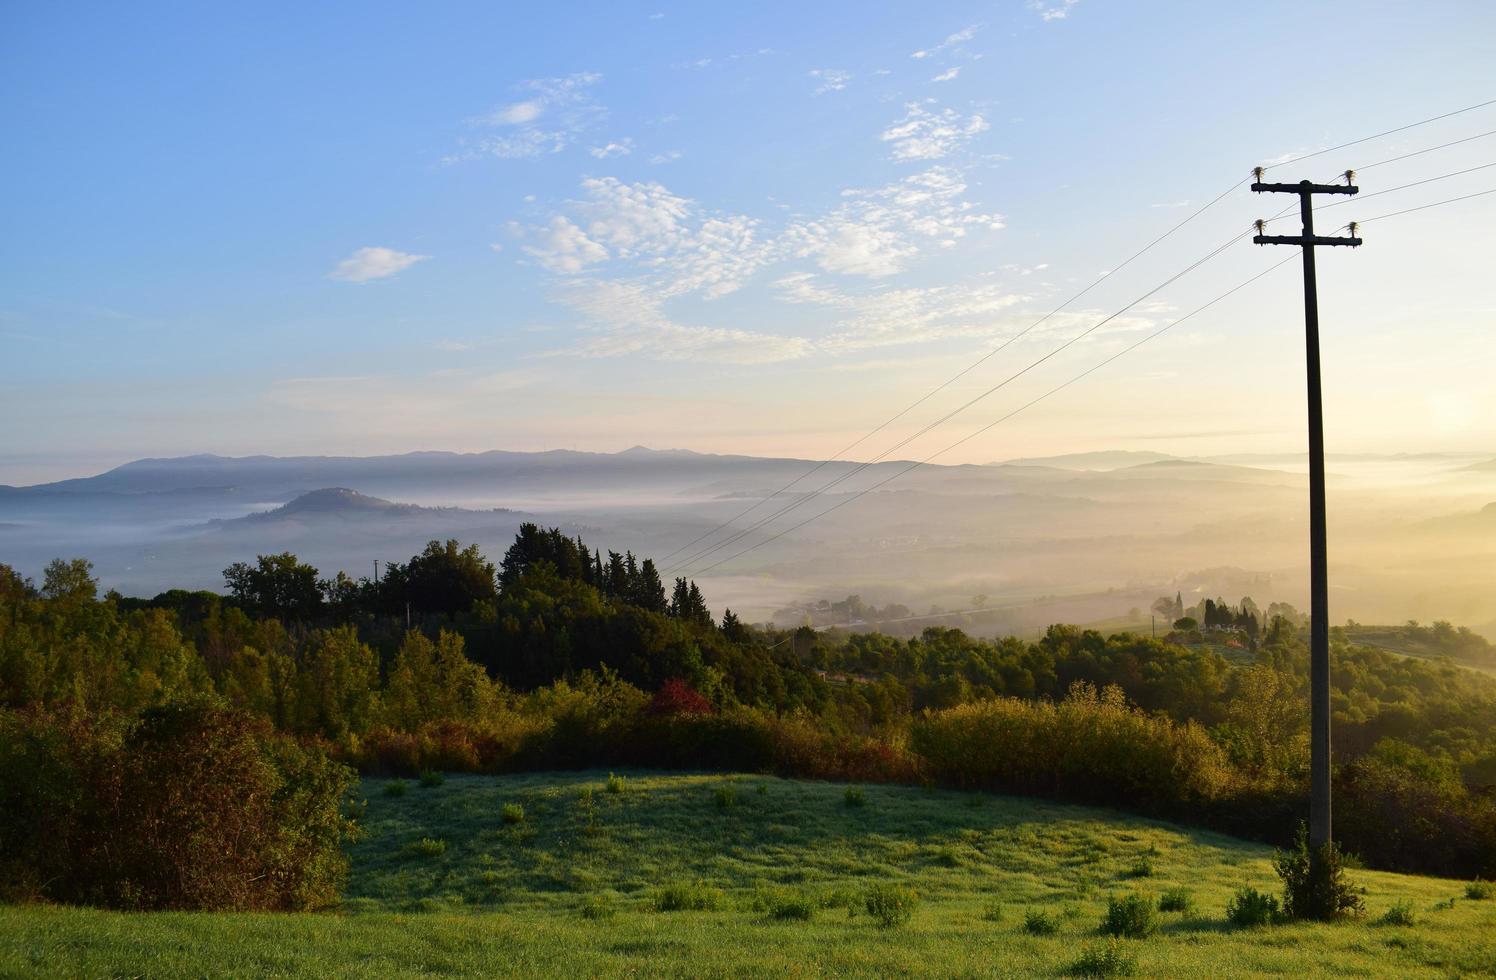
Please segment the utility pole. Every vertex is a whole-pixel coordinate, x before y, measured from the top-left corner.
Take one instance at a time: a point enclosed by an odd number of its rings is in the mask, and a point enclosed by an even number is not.
[[[1331,730],[1325,479],[1316,273],[1314,251],[1316,246],[1360,246],[1354,223],[1350,225],[1350,237],[1316,236],[1313,225],[1312,200],[1315,194],[1355,195],[1354,172],[1346,171],[1344,185],[1316,184],[1306,179],[1298,183],[1262,183],[1263,167],[1255,168],[1251,191],[1299,194],[1302,234],[1295,236],[1262,235],[1265,223],[1258,220],[1254,244],[1300,245],[1303,255],[1309,450],[1311,592],[1311,788],[1309,838],[1312,862],[1319,864],[1321,849],[1331,842]]]
[[[379,559],[373,559],[374,577],[374,582],[376,586],[379,584]]]

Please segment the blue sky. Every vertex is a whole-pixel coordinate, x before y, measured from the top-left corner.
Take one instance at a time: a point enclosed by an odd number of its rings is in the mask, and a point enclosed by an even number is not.
[[[0,163],[0,411],[0,484],[87,473],[141,455],[575,448],[613,450],[634,444],[805,456],[832,453],[1019,330],[1263,161],[1318,149],[1495,97],[1496,9],[1485,3],[1018,3],[701,4],[7,5],[0,13],[0,125],[10,137]],[[1489,387],[1494,196],[1368,228],[1369,247],[1323,259],[1330,448],[1364,451],[1496,450],[1496,404]],[[1290,450],[1302,446],[1298,284],[1292,267],[945,458],[959,462],[1107,447],[1203,452]],[[889,445],[1124,305],[1255,218],[1283,206],[1238,193],[883,434]],[[898,455],[930,453],[1281,258],[1244,243]],[[1496,128],[1493,106],[1312,161],[1310,178]],[[1362,193],[1496,161],[1493,137],[1367,172]],[[1495,168],[1337,210],[1335,224],[1496,186]]]

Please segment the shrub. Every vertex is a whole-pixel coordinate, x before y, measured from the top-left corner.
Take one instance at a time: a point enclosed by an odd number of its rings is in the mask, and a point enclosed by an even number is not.
[[[606,791],[611,794],[622,794],[626,789],[627,778],[610,772],[606,785]]]
[[[1149,896],[1133,894],[1122,898],[1109,898],[1107,912],[1101,924],[1101,931],[1112,936],[1128,938],[1147,938],[1158,930],[1161,921],[1154,899]]]
[[[390,797],[402,797],[407,793],[408,786],[402,779],[392,779],[385,783],[383,791],[384,795]]]
[[[591,895],[586,898],[581,905],[579,911],[583,918],[591,920],[600,920],[611,919],[615,913],[613,905],[606,899],[599,895]]]
[[[1040,936],[1049,936],[1058,933],[1058,925],[1049,913],[1039,910],[1032,910],[1025,915],[1024,930],[1031,935]]]
[[[1114,938],[1105,945],[1089,949],[1080,956],[1071,967],[1069,971],[1073,976],[1103,978],[1134,975],[1138,969],[1136,957],[1125,949],[1119,941]]]
[[[1466,884],[1465,893],[1466,898],[1472,900],[1489,900],[1496,894],[1496,887],[1490,882],[1478,879]]]
[[[1099,693],[1090,685],[1076,684],[1062,704],[1004,698],[988,699],[922,715],[911,727],[911,747],[924,758],[937,781],[960,788],[1011,792],[1096,803],[1126,803],[1129,807],[1156,812],[1175,812],[1223,798],[1231,787],[1232,771],[1224,752],[1198,724],[1180,724],[1129,707],[1118,688]]]
[[[996,923],[1002,920],[1004,912],[1003,906],[997,902],[990,902],[983,908],[982,917],[985,921]]]
[[[728,809],[736,805],[737,801],[737,795],[736,788],[731,785],[723,785],[716,788],[714,794],[715,805],[720,809]]]
[[[867,913],[875,919],[881,927],[890,928],[907,923],[912,918],[913,912],[918,903],[918,895],[912,888],[884,883],[870,885],[864,896],[864,906]]]
[[[935,863],[945,868],[955,868],[962,865],[962,858],[957,849],[951,846],[943,846],[936,850],[934,858]]]
[[[1128,872],[1128,876],[1134,878],[1141,878],[1152,877],[1155,871],[1154,865],[1148,858],[1144,857],[1133,863]]]
[[[772,918],[782,920],[811,920],[818,906],[817,900],[804,892],[791,889],[775,889],[763,897],[762,909]]]
[[[424,788],[428,788],[437,787],[443,785],[445,780],[444,774],[439,771],[431,770],[424,770],[419,775],[419,784]]]
[[[334,904],[347,866],[342,846],[355,832],[346,806],[353,773],[317,751],[272,731],[267,721],[202,700],[170,702],[143,712],[135,722],[116,716],[70,719],[39,712],[0,712],[0,882],[9,899],[36,899],[138,909],[295,910]]]
[[[718,889],[712,888],[700,882],[688,883],[678,882],[665,885],[656,892],[654,903],[656,910],[663,912],[715,910],[721,906],[722,894]]]
[[[515,825],[525,822],[526,814],[524,808],[521,804],[514,802],[502,804],[500,813],[502,821],[506,824]]]
[[[1406,900],[1401,900],[1392,905],[1377,921],[1378,925],[1401,926],[1411,926],[1416,924],[1416,919],[1413,908],[1412,903]]]
[[[442,856],[445,852],[447,847],[445,840],[423,837],[408,844],[404,850],[408,856],[422,858],[433,858]]]
[[[1274,924],[1282,918],[1278,900],[1274,897],[1249,887],[1244,887],[1236,892],[1228,904],[1226,910],[1227,919],[1232,924],[1239,927],[1256,927]]]
[[[649,707],[649,712],[654,715],[667,717],[711,714],[714,710],[712,704],[686,681],[680,678],[673,678],[666,681],[654,695]]]
[[[855,808],[859,808],[864,806],[866,802],[865,793],[861,787],[853,786],[849,786],[843,791],[844,802],[847,807]]]
[[[1159,900],[1158,907],[1161,912],[1175,912],[1185,914],[1191,914],[1195,908],[1194,899],[1188,890],[1181,888],[1174,888],[1164,892]]]
[[[1361,914],[1364,909],[1362,890],[1353,885],[1346,876],[1343,856],[1335,842],[1331,841],[1312,854],[1305,828],[1301,823],[1294,848],[1276,855],[1273,866],[1284,883],[1283,915],[1288,919],[1301,920],[1331,921]]]

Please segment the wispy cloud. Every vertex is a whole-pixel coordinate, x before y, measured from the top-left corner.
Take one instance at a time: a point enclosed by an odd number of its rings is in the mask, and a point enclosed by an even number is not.
[[[956,66],[931,78],[930,81],[935,83],[950,81],[957,78],[961,70],[959,66]]]
[[[426,260],[429,256],[402,252],[384,247],[365,247],[359,249],[347,258],[341,261],[328,276],[333,279],[356,283],[363,283],[390,277],[419,262]]]
[[[529,80],[515,87],[526,94],[522,99],[501,105],[487,113],[469,120],[469,125],[478,129],[499,130],[495,133],[459,140],[459,149],[443,158],[443,163],[449,164],[485,156],[513,159],[533,157],[561,152],[606,114],[592,97],[591,88],[601,80],[601,75],[590,71],[564,76]]]
[[[634,148],[633,139],[626,137],[620,140],[608,142],[602,146],[590,148],[588,152],[593,157],[599,159],[607,159],[613,157],[630,155]]]
[[[952,109],[932,109],[926,107],[934,103],[928,100],[924,103],[914,102],[906,104],[906,116],[885,130],[880,137],[882,141],[892,144],[892,157],[897,160],[932,160],[946,157],[978,134],[991,128],[980,114],[964,116]]]
[[[1041,19],[1046,22],[1065,19],[1073,8],[1080,0],[1057,0],[1057,2],[1048,2],[1048,0],[1030,0],[1028,7],[1040,15]]]
[[[957,47],[974,38],[982,25],[975,24],[947,36],[942,42],[929,48],[921,49],[912,53],[911,57],[917,59],[925,59],[948,49]]]
[[[815,90],[815,95],[844,90],[853,76],[851,72],[835,69],[814,69],[808,73],[810,77],[818,79],[820,84]]]

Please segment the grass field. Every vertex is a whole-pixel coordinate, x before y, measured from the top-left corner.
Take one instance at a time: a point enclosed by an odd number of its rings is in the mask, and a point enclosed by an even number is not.
[[[295,915],[132,914],[37,906],[0,908],[0,974],[7,976],[121,976],[286,975],[376,977],[455,975],[568,976],[1073,976],[1083,955],[1109,948],[1098,928],[1110,896],[1186,889],[1194,911],[1164,913],[1162,929],[1151,938],[1116,942],[1115,957],[1143,976],[1223,977],[1253,975],[1435,977],[1496,974],[1496,900],[1469,901],[1461,882],[1359,871],[1369,914],[1359,923],[1235,929],[1225,923],[1226,901],[1243,884],[1278,892],[1266,847],[1104,811],[1000,797],[883,786],[852,787],[761,777],[632,773],[620,781],[596,772],[502,777],[449,777],[438,787],[409,782],[394,796],[383,779],[365,781],[367,836],[355,846],[346,903],[339,912]],[[865,893],[879,883],[910,887],[919,897],[909,922],[885,928],[866,910]],[[1411,904],[1412,925],[1383,925],[1375,921],[1399,900]],[[1043,917],[1054,928],[1051,935],[1032,935],[1027,922]]]

